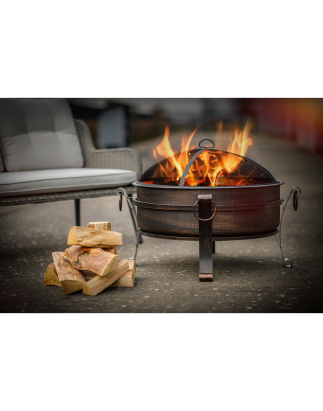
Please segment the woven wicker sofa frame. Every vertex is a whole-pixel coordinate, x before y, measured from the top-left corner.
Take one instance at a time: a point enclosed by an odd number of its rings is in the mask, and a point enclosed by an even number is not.
[[[84,166],[87,168],[99,168],[116,169],[131,170],[136,172],[138,179],[141,175],[142,171],[142,165],[140,156],[138,152],[132,148],[110,149],[100,149],[98,150],[94,147],[89,129],[85,122],[81,120],[75,120],[76,129],[79,138],[84,159]],[[56,201],[71,200],[75,200],[75,215],[76,225],[80,227],[80,200],[83,198],[93,198],[107,196],[116,195],[116,188],[98,189],[46,194],[9,197],[0,198],[0,206],[4,206],[51,202]],[[133,196],[131,195],[137,191],[133,185],[123,186],[128,195]]]

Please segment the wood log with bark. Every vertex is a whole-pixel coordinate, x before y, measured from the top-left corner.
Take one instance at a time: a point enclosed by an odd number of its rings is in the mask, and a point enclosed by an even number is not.
[[[118,263],[118,268],[110,272],[105,276],[101,276],[97,275],[97,276],[91,279],[84,285],[83,290],[83,294],[94,296],[98,294],[108,287],[119,278],[123,276],[129,269],[129,265],[128,260],[124,259]]]
[[[56,286],[61,287],[61,285],[59,281],[54,263],[52,263],[48,265],[45,275],[43,283],[45,285],[52,285]]]
[[[106,230],[111,231],[111,223],[109,222],[90,222],[87,224],[87,228],[89,228],[97,230]]]
[[[82,247],[77,245],[73,245],[65,250],[65,254],[64,255],[74,268],[81,270],[86,270],[91,271],[101,276],[104,276],[118,267],[118,262],[119,256],[110,252],[106,251],[101,248],[92,248]]]
[[[62,290],[65,295],[81,290],[86,282],[85,278],[79,270],[75,269],[65,257],[63,252],[53,252],[52,254],[57,274]]]
[[[97,230],[89,228],[75,226],[71,228],[71,229],[68,235],[67,245],[79,245],[85,247],[108,248],[112,248],[122,245],[122,234],[117,232],[105,230]]]

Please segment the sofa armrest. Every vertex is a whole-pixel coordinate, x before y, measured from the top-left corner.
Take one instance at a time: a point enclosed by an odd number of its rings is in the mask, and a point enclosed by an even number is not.
[[[140,178],[142,173],[142,164],[140,155],[136,150],[131,148],[109,149],[102,149],[98,150],[94,147],[89,129],[86,123],[81,120],[75,120],[76,129],[79,137],[84,158],[84,166],[90,168],[103,168],[118,169],[131,170],[137,172],[137,178]]]

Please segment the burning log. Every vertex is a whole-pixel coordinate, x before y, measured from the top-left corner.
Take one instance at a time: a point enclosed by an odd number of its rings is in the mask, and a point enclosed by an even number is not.
[[[48,265],[45,275],[43,283],[45,285],[52,285],[56,286],[61,287],[61,285],[59,281],[54,263],[52,263]]]
[[[97,230],[89,228],[75,226],[71,228],[71,229],[68,235],[67,245],[77,245],[85,247],[108,248],[112,248],[122,245],[122,234],[117,232],[105,230]]]
[[[119,262],[117,268],[109,273],[105,276],[97,276],[93,278],[86,283],[83,288],[83,294],[94,296],[98,294],[108,287],[127,272],[129,271],[129,263],[126,259]]]
[[[73,245],[65,250],[64,256],[71,264],[75,268],[79,270],[83,270],[90,271],[97,274],[101,276],[105,276],[111,271],[115,270],[118,266],[118,255],[112,253],[104,250],[100,248],[87,248],[76,245]]]
[[[86,282],[84,277],[81,272],[74,268],[66,258],[64,258],[64,252],[53,252],[52,254],[57,274],[62,290],[65,295],[81,290]]]
[[[89,228],[97,230],[106,230],[111,231],[111,223],[109,222],[91,222],[87,224],[87,228]]]

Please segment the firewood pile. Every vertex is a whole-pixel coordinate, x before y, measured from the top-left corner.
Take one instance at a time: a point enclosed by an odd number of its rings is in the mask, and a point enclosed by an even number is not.
[[[44,285],[54,285],[60,287],[65,295],[82,290],[84,294],[94,296],[98,294],[108,287],[133,287],[134,285],[136,266],[134,260],[129,260],[125,259],[120,261],[115,248],[122,245],[122,234],[117,232],[111,231],[111,226],[110,222],[91,222],[85,227],[80,227],[76,226],[72,227],[68,235],[67,244],[71,246],[63,252],[52,252],[53,263],[49,264],[46,271],[44,279]]]

